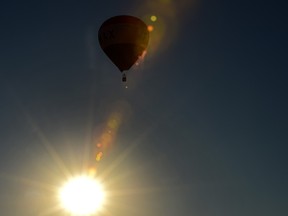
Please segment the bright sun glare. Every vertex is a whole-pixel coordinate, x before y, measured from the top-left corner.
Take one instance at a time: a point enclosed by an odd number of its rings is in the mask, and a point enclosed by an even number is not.
[[[105,195],[101,184],[96,180],[88,176],[79,176],[68,181],[60,190],[60,199],[62,207],[67,211],[74,215],[90,215],[97,212],[101,208],[104,201]]]

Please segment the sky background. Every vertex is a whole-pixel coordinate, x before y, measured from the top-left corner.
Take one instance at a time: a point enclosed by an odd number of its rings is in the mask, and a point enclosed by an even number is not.
[[[66,215],[56,208],[55,190],[65,181],[66,172],[77,176],[89,164],[94,163],[95,141],[103,131],[111,113],[121,113],[122,118],[117,135],[99,166],[99,174],[107,184],[107,189],[115,194],[109,200],[104,215],[170,216],[181,215],[210,216],[283,216],[288,214],[287,127],[288,120],[287,29],[287,4],[274,1],[227,1],[189,0],[121,1],[112,0],[100,1],[15,1],[0,2],[0,214],[8,216]],[[100,49],[97,36],[100,25],[108,18],[123,14],[133,15],[143,19],[146,23],[154,25],[146,58],[142,64],[128,72],[128,90],[121,83],[121,74]],[[155,23],[148,20],[151,15],[159,17]]]

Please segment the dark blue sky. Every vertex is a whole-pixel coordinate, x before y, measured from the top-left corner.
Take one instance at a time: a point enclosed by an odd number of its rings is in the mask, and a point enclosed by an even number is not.
[[[71,173],[80,172],[83,164],[89,163],[93,154],[93,138],[99,134],[111,113],[119,110],[119,100],[126,104],[125,114],[115,140],[107,157],[102,160],[101,171],[112,170],[106,178],[108,182],[114,182],[109,190],[125,191],[121,196],[111,198],[110,212],[114,215],[138,215],[255,216],[287,215],[288,188],[287,155],[288,92],[287,57],[287,16],[285,3],[266,1],[196,1],[192,4],[188,1],[126,1],[106,0],[105,2],[89,1],[34,2],[12,1],[0,2],[0,172],[0,215],[40,215],[50,211],[49,215],[63,215],[50,209],[56,202],[51,187],[57,187],[64,178],[63,169],[59,165],[60,160]],[[149,47],[145,63],[138,69],[134,69],[128,74],[129,88],[125,89],[121,82],[121,74],[100,49],[97,39],[97,31],[103,21],[112,16],[120,14],[129,14],[144,18],[154,14],[159,17],[151,37],[157,38],[157,26],[165,30],[158,47]]]

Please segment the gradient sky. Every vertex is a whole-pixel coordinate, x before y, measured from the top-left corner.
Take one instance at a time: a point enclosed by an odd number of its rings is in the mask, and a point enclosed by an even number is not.
[[[111,215],[164,216],[187,215],[202,216],[283,216],[288,214],[287,129],[288,118],[287,51],[287,5],[274,1],[227,1],[188,0],[122,1],[113,0],[99,1],[14,1],[0,2],[0,215],[14,216],[47,215],[64,215],[53,208],[56,202],[52,188],[57,188],[65,178],[65,169],[74,174],[80,173],[86,165],[93,162],[94,143],[112,113],[118,112],[124,105],[123,117],[116,137],[102,161],[100,174],[105,173],[105,181],[109,182],[109,190],[117,192],[118,196],[112,197],[106,211]],[[135,15],[148,22],[151,15],[157,16],[146,58],[142,65],[128,73],[128,90],[121,84],[121,74],[100,49],[97,38],[97,32],[102,22],[111,17],[120,14]]]

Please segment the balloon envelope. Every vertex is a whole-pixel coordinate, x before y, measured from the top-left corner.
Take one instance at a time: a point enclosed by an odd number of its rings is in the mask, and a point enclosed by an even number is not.
[[[105,21],[101,26],[98,33],[98,39],[101,47],[105,53],[110,59],[119,69],[122,73],[125,70],[129,70],[136,62],[146,49],[149,41],[149,32],[146,25],[143,21],[136,17],[126,15],[122,15],[113,17]]]

